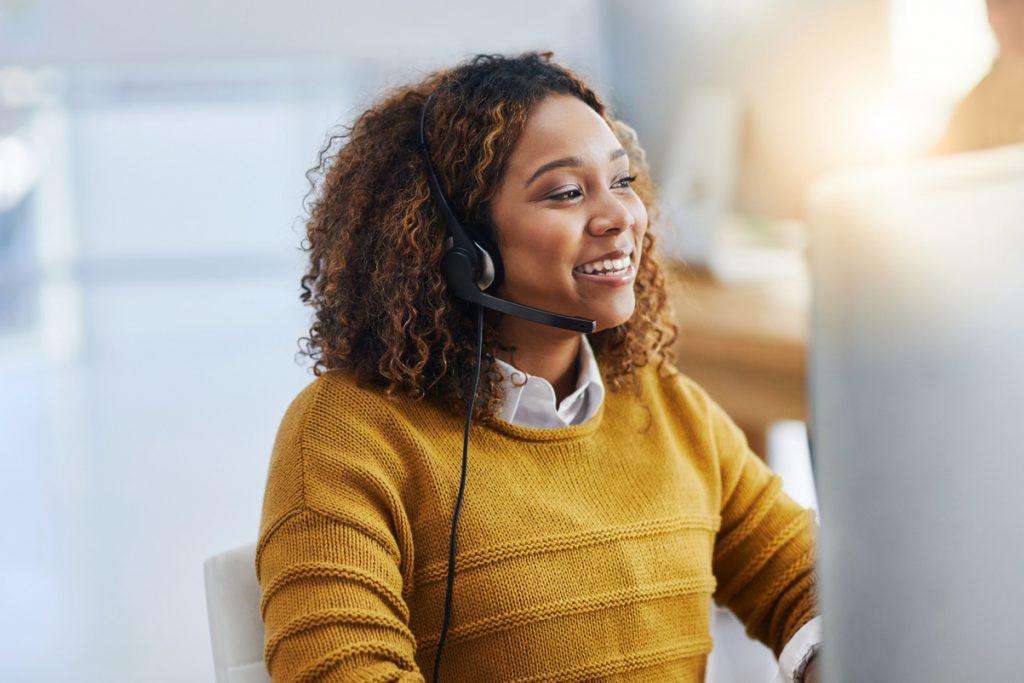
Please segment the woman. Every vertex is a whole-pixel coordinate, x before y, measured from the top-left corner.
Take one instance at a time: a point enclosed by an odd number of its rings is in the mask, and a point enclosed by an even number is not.
[[[701,681],[710,650],[709,610],[712,597],[736,612],[754,635],[779,653],[814,615],[812,517],[789,500],[719,407],[671,365],[668,353],[674,336],[648,222],[653,194],[633,132],[609,117],[602,102],[580,79],[542,53],[516,57],[482,56],[391,93],[355,120],[339,150],[321,153],[322,177],[307,226],[311,261],[302,297],[317,313],[306,347],[318,378],[296,398],[282,421],[269,472],[256,564],[263,594],[267,667],[276,681],[424,681],[438,674],[449,681],[558,680]],[[453,246],[428,179],[431,168],[458,218],[497,262],[489,294],[527,306],[595,321],[591,336],[491,311],[481,321],[478,307],[454,296],[441,266]],[[465,497],[460,494],[463,419],[471,394],[476,396]],[[451,543],[457,548],[453,584],[448,583]],[[477,353],[477,321],[482,323],[480,366]]]

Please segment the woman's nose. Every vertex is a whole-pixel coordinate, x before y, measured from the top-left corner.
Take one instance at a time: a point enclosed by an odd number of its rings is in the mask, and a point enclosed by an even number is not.
[[[631,229],[635,222],[635,218],[626,205],[611,190],[606,190],[597,199],[597,203],[588,223],[587,229],[593,236],[599,236],[612,230],[621,231]]]

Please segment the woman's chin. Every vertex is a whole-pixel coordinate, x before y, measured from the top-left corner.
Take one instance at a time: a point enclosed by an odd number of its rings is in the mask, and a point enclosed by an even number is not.
[[[626,307],[620,307],[610,310],[596,312],[592,319],[596,320],[597,324],[595,332],[598,332],[620,326],[628,322],[631,318],[634,312],[634,305]]]

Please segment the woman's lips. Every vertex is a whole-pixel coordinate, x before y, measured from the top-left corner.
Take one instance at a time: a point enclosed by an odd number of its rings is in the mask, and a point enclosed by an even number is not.
[[[614,287],[622,286],[631,283],[635,278],[636,272],[631,262],[622,274],[610,275],[599,274],[596,272],[590,274],[576,270],[572,271],[573,277],[579,281]]]
[[[573,269],[576,270],[591,273],[595,270],[602,271],[610,268],[614,270],[610,264],[614,262],[623,263],[631,261],[632,248],[628,250],[618,249],[579,265]],[[594,266],[589,269],[588,266]]]

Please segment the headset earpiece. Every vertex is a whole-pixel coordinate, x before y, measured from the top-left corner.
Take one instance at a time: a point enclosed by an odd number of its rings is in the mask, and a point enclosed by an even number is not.
[[[499,250],[496,244],[484,231],[468,226],[464,226],[466,232],[476,247],[480,258],[477,283],[481,291],[492,291],[500,285],[504,277],[503,264]]]
[[[460,247],[455,247],[453,238],[449,237],[445,242],[446,249],[442,257],[442,271],[451,286],[454,278],[462,282],[462,287],[452,287],[456,292],[465,287],[466,283],[471,283],[482,291],[496,285],[495,262],[490,254],[480,244],[473,242],[476,251],[475,255]]]
[[[487,290],[495,283],[495,261],[487,251],[477,243],[473,242],[480,254],[480,276],[477,282],[478,287],[483,291]]]

